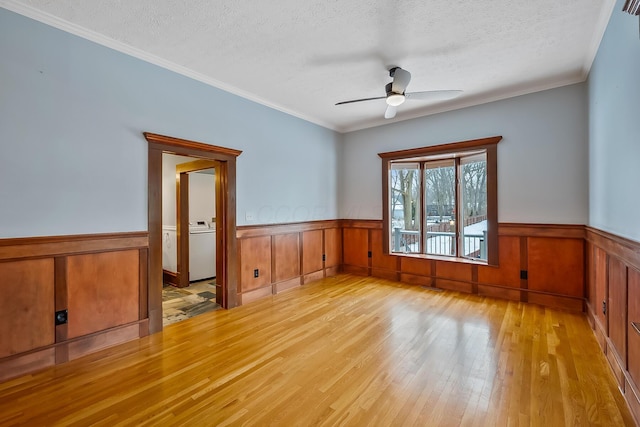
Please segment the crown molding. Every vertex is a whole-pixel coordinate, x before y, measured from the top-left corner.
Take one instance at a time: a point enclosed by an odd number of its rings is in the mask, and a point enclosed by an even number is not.
[[[101,34],[42,11],[13,0],[0,0],[0,7],[87,40],[168,70],[256,103],[334,131],[338,131],[335,126],[305,115],[268,101],[251,93],[242,90],[236,87],[212,78],[190,69],[146,52],[142,50],[118,41]]]

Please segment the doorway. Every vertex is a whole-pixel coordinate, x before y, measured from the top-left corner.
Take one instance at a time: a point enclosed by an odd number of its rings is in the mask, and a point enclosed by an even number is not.
[[[192,157],[162,153],[162,235],[163,287],[162,294],[163,316],[163,327],[220,308],[222,297],[216,287],[217,245],[216,220],[217,216],[216,207],[221,203],[215,199],[220,195],[216,190],[216,170],[219,166],[218,161],[200,159]]]
[[[235,185],[236,173],[236,158],[242,153],[238,150],[149,133],[143,133],[148,142],[148,224],[149,236],[148,283],[147,294],[148,305],[150,334],[162,330],[162,287],[163,283],[162,262],[162,154],[166,153],[197,158],[201,161],[214,161],[217,166],[216,187],[217,196],[215,230],[217,235],[216,242],[217,261],[216,266],[216,297],[220,294],[220,305],[227,309],[237,306],[237,261]],[[188,219],[186,219],[186,227],[182,226],[180,232],[188,232]],[[178,182],[184,194],[186,188]],[[187,247],[183,254],[189,253]],[[181,245],[186,240],[179,240]],[[188,185],[188,179],[184,182]]]

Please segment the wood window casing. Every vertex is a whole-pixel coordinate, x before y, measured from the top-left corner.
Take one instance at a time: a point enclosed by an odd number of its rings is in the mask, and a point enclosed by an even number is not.
[[[487,171],[487,265],[498,265],[498,221],[497,208],[498,204],[497,195],[497,144],[503,136],[492,137],[451,143],[419,148],[380,153],[378,154],[382,161],[383,233],[383,254],[403,255],[398,253],[391,253],[389,240],[391,223],[390,212],[389,174],[393,162],[404,161],[415,161],[428,156],[446,155],[479,150],[486,151]],[[443,258],[439,255],[428,255],[423,253],[424,258]],[[465,261],[465,258],[457,257],[446,257],[456,261]],[[459,221],[456,221],[456,236],[459,236]],[[459,183],[456,183],[456,193],[458,192]],[[458,198],[456,194],[456,203]]]

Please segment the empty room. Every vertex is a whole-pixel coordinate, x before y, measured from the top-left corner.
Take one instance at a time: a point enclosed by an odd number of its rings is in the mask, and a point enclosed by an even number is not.
[[[504,1],[337,1],[103,2],[0,0],[0,345],[0,425],[557,426],[634,426],[640,423],[640,167],[640,0]]]

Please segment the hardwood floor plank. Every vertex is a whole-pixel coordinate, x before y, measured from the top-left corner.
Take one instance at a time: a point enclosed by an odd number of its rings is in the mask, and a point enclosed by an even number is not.
[[[0,384],[0,425],[137,425],[426,426],[554,426],[570,425],[633,426],[632,419],[584,315],[516,302],[451,292],[435,292],[415,286],[368,277],[338,275],[227,311],[215,311],[165,327],[165,331]]]

